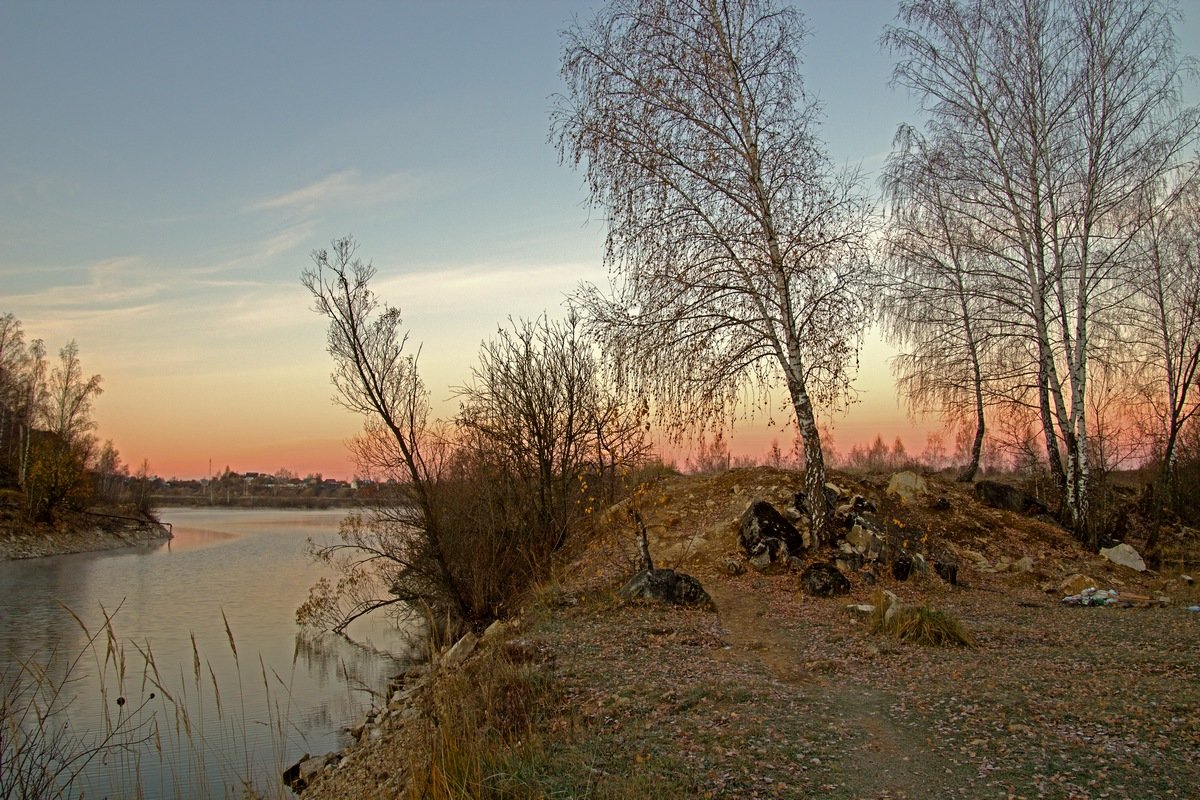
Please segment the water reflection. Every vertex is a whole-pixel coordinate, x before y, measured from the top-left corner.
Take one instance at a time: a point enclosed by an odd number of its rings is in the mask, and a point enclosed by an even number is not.
[[[400,671],[412,644],[392,626],[377,621],[358,632],[372,650],[331,635],[309,639],[298,637],[293,614],[325,567],[310,563],[305,555],[306,538],[334,537],[343,512],[180,509],[163,514],[177,534],[172,546],[53,557],[19,562],[0,562],[0,671],[54,648],[65,654],[79,653],[91,635],[105,631],[106,617],[118,609],[111,626],[121,660],[107,658],[109,632],[101,633],[99,657],[82,663],[66,716],[73,729],[95,728],[106,712],[113,715],[115,695],[127,698],[122,714],[138,708],[154,718],[163,751],[121,756],[95,775],[90,795],[126,796],[132,768],[144,797],[221,795],[231,778],[228,767],[245,766],[244,750],[253,751],[254,771],[277,776],[276,763],[339,748],[343,729],[358,722],[391,676]]]

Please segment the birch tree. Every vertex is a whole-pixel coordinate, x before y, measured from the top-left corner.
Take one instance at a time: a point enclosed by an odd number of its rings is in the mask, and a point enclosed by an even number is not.
[[[951,167],[913,128],[902,127],[884,171],[884,189],[890,212],[883,239],[884,264],[880,310],[883,327],[902,349],[892,364],[898,387],[914,413],[939,412],[950,422],[973,428],[967,462],[958,480],[972,482],[978,470],[986,431],[986,409],[992,400],[990,387],[1003,379],[996,354],[1002,333],[1012,334],[1005,305],[987,285],[986,251],[977,244],[968,214],[963,213],[945,176]]]
[[[990,254],[998,258],[1015,297],[1020,297],[1036,354],[1039,401],[1047,447],[1053,463],[1059,442],[1066,455],[1062,487],[1065,521],[1094,548],[1098,541],[1089,527],[1088,500],[1089,480],[1087,402],[1089,360],[1095,356],[1092,327],[1130,299],[1126,273],[1131,244],[1146,220],[1122,212],[1142,189],[1171,170],[1196,139],[1196,111],[1179,107],[1180,65],[1174,51],[1173,6],[1153,0],[904,0],[900,5],[900,25],[887,29],[883,41],[898,58],[893,79],[916,94],[927,117],[926,135],[952,156],[959,171],[950,176],[955,198],[985,234]]]
[[[1166,181],[1154,187],[1144,202],[1148,207],[1159,208],[1163,194],[1168,196],[1170,205],[1151,217],[1142,235],[1136,278],[1137,298],[1125,319],[1133,349],[1135,379],[1158,426],[1156,438],[1161,457],[1160,490],[1170,498],[1178,491],[1176,475],[1178,445],[1184,426],[1200,413],[1200,204],[1200,183],[1194,180],[1180,187]],[[1156,544],[1156,529],[1147,547]]]
[[[817,422],[818,411],[846,391],[867,309],[864,281],[873,211],[854,171],[834,169],[818,136],[819,105],[806,94],[797,68],[805,29],[799,13],[770,0],[612,0],[588,25],[574,24],[565,34],[562,70],[567,89],[554,111],[553,126],[563,160],[584,169],[592,203],[604,212],[608,227],[605,253],[611,276],[609,291],[585,286],[579,299],[621,381],[635,392],[653,398],[660,419],[676,432],[724,418],[751,396],[783,381],[804,447],[806,489],[811,497],[822,497],[825,473]],[[824,503],[810,504],[812,544],[827,539],[829,519]]]

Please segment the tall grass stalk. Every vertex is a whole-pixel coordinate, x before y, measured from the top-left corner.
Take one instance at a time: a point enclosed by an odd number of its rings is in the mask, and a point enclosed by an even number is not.
[[[232,709],[224,701],[216,671],[191,635],[192,659],[190,676],[181,665],[177,681],[165,681],[149,642],[122,642],[113,621],[121,607],[111,612],[101,607],[101,622],[94,632],[77,613],[67,610],[83,634],[82,644],[68,656],[55,646],[13,663],[0,677],[0,799],[16,800],[86,796],[135,797],[232,797],[281,798],[289,794],[279,780],[293,735],[304,736],[290,720],[292,710],[290,684],[259,660],[266,720],[250,720],[236,640],[223,611],[222,617],[238,683],[238,706]],[[85,692],[95,692],[98,708],[90,729],[77,729]],[[269,733],[270,753],[259,753],[250,734],[252,724],[263,724]],[[293,653],[292,675],[298,654]]]

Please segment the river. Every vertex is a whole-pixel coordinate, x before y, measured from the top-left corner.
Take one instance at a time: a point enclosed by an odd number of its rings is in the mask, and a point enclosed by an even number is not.
[[[89,750],[110,727],[118,731],[112,742],[125,744],[91,760],[71,794],[92,797],[238,797],[246,775],[267,797],[288,793],[278,785],[279,771],[305,753],[321,754],[345,745],[344,728],[360,721],[390,676],[401,670],[411,643],[390,623],[379,619],[354,630],[357,646],[337,636],[301,637],[293,618],[310,585],[330,571],[306,558],[305,541],[332,539],[346,511],[167,509],[161,517],[174,528],[174,540],[151,547],[0,562],[0,675],[8,681],[19,663],[53,663],[50,672],[54,684],[70,673],[52,731],[66,749]]]

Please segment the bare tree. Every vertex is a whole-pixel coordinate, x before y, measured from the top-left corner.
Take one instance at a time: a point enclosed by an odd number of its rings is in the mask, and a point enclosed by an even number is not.
[[[604,210],[608,224],[606,258],[614,278],[609,296],[587,286],[580,299],[626,387],[654,398],[659,416],[675,431],[721,419],[744,401],[747,386],[764,392],[782,378],[804,443],[807,492],[820,497],[826,476],[817,424],[818,406],[835,401],[848,386],[867,306],[863,283],[873,211],[854,172],[834,170],[816,134],[820,106],[805,94],[797,68],[805,30],[798,12],[769,0],[614,0],[589,24],[567,30],[562,63],[567,90],[555,110],[553,124],[563,160],[585,168],[593,203]],[[811,532],[815,544],[826,540],[829,520],[823,503],[812,503]]]
[[[435,492],[441,463],[426,390],[417,368],[418,354],[406,350],[408,338],[398,309],[380,302],[368,285],[375,274],[375,267],[356,258],[357,244],[349,237],[332,242],[332,251],[321,249],[312,255],[313,264],[302,273],[302,281],[314,298],[315,310],[328,319],[328,351],[335,361],[331,377],[338,403],[364,418],[364,433],[357,442],[356,455],[363,471],[396,481],[395,495],[369,513],[352,515],[342,526],[340,543],[316,548],[314,555],[342,567],[339,586],[323,583],[315,587],[301,614],[341,632],[353,620],[371,611],[401,602],[430,604],[461,619],[470,616],[470,605],[453,568]]]
[[[640,413],[627,413],[603,386],[597,358],[581,333],[579,317],[572,308],[563,322],[551,322],[544,316],[535,321],[511,321],[511,329],[499,328],[495,337],[481,346],[478,366],[472,370],[472,381],[457,390],[462,403],[455,424],[473,444],[474,452],[487,452],[499,459],[508,474],[530,489],[521,501],[535,513],[532,527],[538,531],[535,550],[547,566],[552,552],[558,549],[593,498],[593,489],[606,486],[610,503],[618,468],[630,469],[645,461],[648,450]]]
[[[954,425],[973,425],[974,431],[968,462],[958,480],[972,482],[978,470],[986,429],[986,411],[990,398],[989,385],[1003,379],[994,353],[1002,335],[1013,334],[1012,316],[987,286],[986,250],[978,246],[969,216],[963,213],[946,177],[952,169],[942,154],[911,127],[903,126],[896,137],[897,148],[889,158],[884,174],[884,187],[891,211],[884,235],[885,268],[881,273],[881,317],[886,331],[903,350],[891,364],[899,387],[913,413],[939,412]]]
[[[1195,140],[1197,117],[1194,109],[1179,110],[1180,65],[1174,53],[1173,9],[1157,0],[904,0],[900,5],[901,26],[888,28],[883,41],[898,56],[894,81],[914,91],[928,115],[927,135],[957,169],[947,177],[949,189],[996,260],[998,286],[1008,286],[1007,295],[1021,298],[1036,357],[1040,409],[1049,455],[1060,440],[1066,455],[1063,491],[1065,516],[1078,535],[1096,547],[1097,537],[1089,530],[1087,393],[1089,360],[1097,356],[1091,328],[1128,300],[1130,290],[1124,274],[1132,241],[1146,220],[1122,213],[1132,197],[1173,168]]]
[[[1148,209],[1160,209],[1162,195],[1168,196],[1169,204],[1153,215],[1139,240],[1140,248],[1136,277],[1137,297],[1125,320],[1128,337],[1133,345],[1132,373],[1158,429],[1153,432],[1161,460],[1158,491],[1160,501],[1173,499],[1177,493],[1177,455],[1181,431],[1200,411],[1200,391],[1196,390],[1200,376],[1200,181],[1193,180],[1179,187],[1169,180],[1152,187],[1144,202]],[[1146,545],[1152,550],[1157,542],[1157,525]]]

